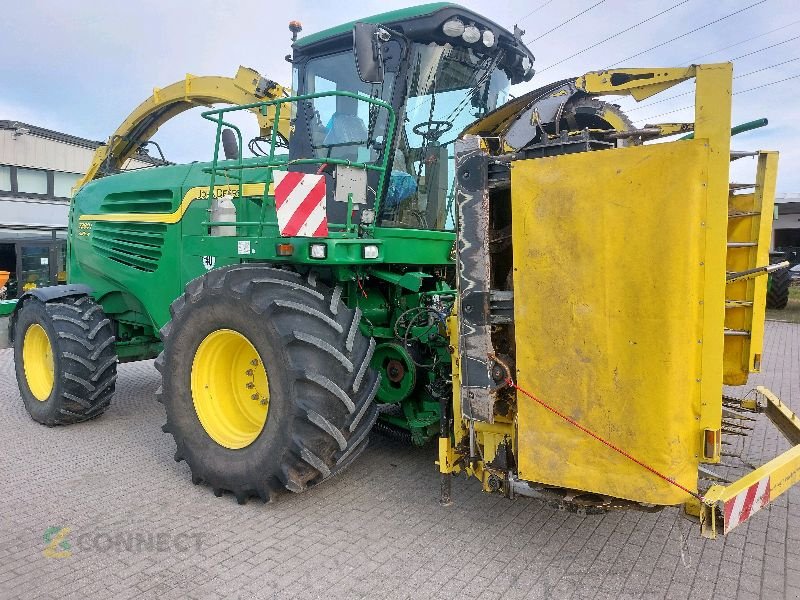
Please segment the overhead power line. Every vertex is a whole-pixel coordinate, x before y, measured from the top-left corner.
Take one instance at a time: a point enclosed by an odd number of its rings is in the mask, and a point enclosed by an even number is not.
[[[771,30],[745,39],[735,43],[691,59],[684,63],[694,64],[701,59],[748,42],[794,25],[800,23],[800,19]]]
[[[755,86],[747,89],[734,92],[732,95],[736,95],[753,91],[795,79],[800,77],[800,74],[796,74],[779,80]],[[649,116],[642,119],[644,121],[648,121],[652,119],[684,110],[689,109],[694,107],[694,105],[689,105],[678,108],[658,114]]]
[[[541,4],[536,8],[524,16],[520,19],[520,23],[526,19],[553,2],[555,0],[547,0]]]
[[[731,95],[735,95],[748,92],[767,87],[780,83],[798,78],[800,74],[796,74],[776,81],[771,82],[735,92]]]
[[[758,5],[765,3],[768,0],[759,0],[759,1],[707,23],[666,41],[646,49],[623,59],[605,68],[610,68],[616,66],[633,58],[640,56],[657,48],[662,47],[710,26],[748,10]]]
[[[800,35],[794,37],[760,49],[753,51],[747,53],[730,59],[730,61],[734,61],[749,56],[756,54],[768,49],[773,48],[800,38]]]
[[[631,26],[616,33],[579,51],[537,71],[540,73],[565,62],[581,54],[634,29],[690,1],[688,0],[683,0],[676,4]]]
[[[529,42],[530,43],[537,41],[542,38],[559,29],[570,22],[574,20],[598,6],[607,1],[605,0],[601,0],[596,3],[572,17],[566,20],[549,30],[540,35]]]
[[[800,57],[797,57],[790,59],[765,67],[751,71],[735,76],[734,79],[738,79],[757,73],[767,70],[789,63],[800,60]]]

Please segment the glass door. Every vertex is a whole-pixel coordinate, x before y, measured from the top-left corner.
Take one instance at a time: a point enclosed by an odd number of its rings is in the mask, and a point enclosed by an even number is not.
[[[17,259],[18,264],[17,271],[17,291],[19,295],[31,289],[56,284],[52,271],[52,243],[27,242],[18,244]]]
[[[63,239],[53,242],[53,253],[51,261],[51,280],[53,280],[54,284],[61,285],[66,284],[66,243]]]

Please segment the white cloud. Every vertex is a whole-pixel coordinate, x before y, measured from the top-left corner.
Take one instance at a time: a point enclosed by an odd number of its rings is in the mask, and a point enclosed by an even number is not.
[[[24,105],[12,102],[8,102],[0,98],[0,120],[18,121],[34,125],[59,131],[69,131],[69,126],[55,113],[49,113],[37,107]]]
[[[376,0],[335,4],[294,0],[270,4],[262,0],[170,2],[143,0],[132,4],[100,0],[66,3],[55,0],[31,0],[5,6],[4,23],[37,23],[36,29],[9,26],[0,38],[4,87],[0,90],[0,117],[20,118],[94,139],[105,139],[152,89],[182,79],[185,73],[233,75],[239,63],[251,66],[270,78],[289,84],[291,67],[282,58],[290,52],[289,19],[300,19],[307,34],[364,16],[408,6],[407,0]],[[517,94],[565,77],[603,68],[748,5],[756,0],[711,3],[692,0],[587,52],[547,70],[553,63],[676,4],[679,0],[608,1],[531,44],[540,71],[531,83],[519,87]],[[771,120],[769,128],[734,139],[737,147],[779,149],[782,153],[779,191],[800,191],[800,172],[794,124],[800,120],[800,78],[734,97],[734,123],[765,116]],[[625,66],[679,66],[689,60],[800,19],[795,0],[772,0],[625,62]],[[585,0],[559,0],[522,19],[544,0],[461,0],[464,5],[511,29],[516,21],[526,32],[530,41],[592,5]],[[207,157],[211,150],[207,125],[194,111],[166,125],[157,137],[168,154],[182,160]],[[800,40],[737,60],[736,73],[744,73],[799,56]],[[794,26],[709,56],[705,60],[722,61],[792,37],[798,29]],[[800,73],[800,62],[793,62],[737,80],[734,89],[741,90]],[[691,95],[630,113],[638,121],[691,103]],[[666,114],[658,120],[692,120],[691,110]]]

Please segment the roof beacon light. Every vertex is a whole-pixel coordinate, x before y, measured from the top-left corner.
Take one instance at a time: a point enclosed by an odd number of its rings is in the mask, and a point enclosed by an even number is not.
[[[464,33],[465,27],[463,22],[457,18],[453,18],[445,22],[442,28],[444,34],[450,37],[459,37]]]
[[[479,29],[473,25],[468,25],[464,30],[462,37],[464,41],[470,44],[477,42],[481,39],[481,33]]]
[[[494,33],[490,30],[483,31],[482,39],[483,45],[490,49],[495,43],[495,37]]]

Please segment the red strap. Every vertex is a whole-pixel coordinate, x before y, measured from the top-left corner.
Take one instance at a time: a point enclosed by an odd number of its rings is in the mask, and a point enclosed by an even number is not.
[[[543,407],[597,440],[608,447],[678,488],[694,497],[702,503],[707,504],[703,496],[690,490],[677,482],[673,479],[661,473],[652,467],[634,457],[630,454],[623,450],[576,422],[575,420],[559,411],[518,386],[513,380],[507,378],[505,383],[527,396]]]

